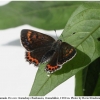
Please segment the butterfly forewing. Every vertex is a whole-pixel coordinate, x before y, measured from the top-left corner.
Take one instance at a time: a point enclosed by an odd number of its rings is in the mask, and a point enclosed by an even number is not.
[[[55,40],[51,37],[42,33],[31,30],[25,29],[24,28],[21,32],[21,42],[23,46],[24,46],[27,51],[31,51],[38,48],[45,47],[49,45],[53,45],[52,44]]]
[[[69,44],[65,42],[62,42],[61,46],[60,47],[59,53],[58,64],[60,65],[70,60],[76,55],[76,51],[74,47]]]

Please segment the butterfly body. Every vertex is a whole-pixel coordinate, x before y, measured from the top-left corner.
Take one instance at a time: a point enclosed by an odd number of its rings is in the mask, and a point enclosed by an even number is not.
[[[33,63],[36,67],[37,66],[41,63],[47,62],[48,60],[48,63],[45,68],[45,69],[48,73],[52,73],[56,71],[57,70],[61,69],[63,64],[68,61],[72,59],[76,54],[76,52],[75,48],[68,44],[69,43],[63,42],[61,41],[63,40],[57,40],[57,41],[51,37],[42,33],[31,30],[25,29],[21,31],[21,42],[25,49],[26,49],[26,53],[25,57],[26,59],[29,63]]]

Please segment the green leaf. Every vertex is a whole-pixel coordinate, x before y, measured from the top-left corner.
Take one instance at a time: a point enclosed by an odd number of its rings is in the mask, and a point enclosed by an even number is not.
[[[99,78],[100,66],[100,56],[99,58],[92,62],[89,66],[84,69],[83,70],[83,89],[84,91],[83,92],[84,96],[92,96],[94,91],[97,84],[98,78]]]
[[[51,91],[56,87],[69,78],[74,75],[81,70],[86,67],[96,59],[99,57],[100,57],[100,40],[99,42],[97,38],[100,37],[100,10],[99,8],[95,8],[95,6],[91,7],[91,8],[87,6],[80,6],[72,15],[67,24],[62,34],[64,36],[59,38],[63,40],[74,46],[77,50],[77,54],[74,59],[73,59],[67,63],[64,64],[61,70],[58,71],[52,74],[48,77],[46,72],[44,72],[44,67],[45,69],[46,64],[41,64],[36,75],[35,80],[30,93],[30,96],[36,96],[45,95]],[[99,6],[100,8],[100,5]]]
[[[64,1],[66,2],[59,1],[61,2],[57,1],[58,2],[50,1],[41,1],[43,2],[39,1],[13,1],[8,4],[4,6],[1,6],[0,9],[0,29],[4,29],[14,27],[25,24],[33,25],[32,26],[44,29],[49,29],[47,30],[53,29],[51,30],[57,29],[55,30],[64,28],[65,25],[72,13],[78,6],[78,5],[82,3],[83,2],[68,2]]]
[[[97,85],[96,83],[96,87],[94,91],[93,96],[100,96],[100,76],[99,74]],[[100,66],[99,65],[99,67],[100,67]]]
[[[83,92],[82,79],[82,70],[80,71],[77,73],[76,72],[75,79],[75,96],[83,96]]]
[[[97,95],[98,92],[96,92],[97,90],[95,92],[95,90],[97,83],[99,80],[100,65],[100,57],[98,58],[92,62],[89,66],[85,68],[81,71],[76,74],[76,82],[75,95],[78,96],[83,96],[81,95],[86,96],[93,96],[94,91],[95,93],[94,97],[96,95]],[[100,87],[99,90],[100,91]],[[98,96],[100,95],[100,92],[99,95]]]

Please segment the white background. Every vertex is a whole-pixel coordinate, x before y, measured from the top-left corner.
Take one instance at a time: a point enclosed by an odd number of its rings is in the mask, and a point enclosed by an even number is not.
[[[35,76],[38,69],[39,68],[34,67],[34,65],[29,65],[29,63],[25,61],[25,50],[22,46],[21,48],[19,41],[20,37],[20,31],[23,29],[31,29],[42,32],[43,33],[50,35],[55,34],[56,37],[55,31],[48,31],[40,29],[27,25],[22,25],[24,26],[15,27],[17,28],[12,28],[4,30],[0,30],[0,96],[28,96],[30,92],[32,85],[34,81]],[[45,96],[74,96],[74,90],[75,84],[74,79],[75,77],[73,76],[65,82],[60,85],[52,91]],[[57,34],[57,36],[59,36],[63,30],[59,30],[56,32]],[[3,4],[7,2],[5,1],[0,1],[0,5],[1,3]]]

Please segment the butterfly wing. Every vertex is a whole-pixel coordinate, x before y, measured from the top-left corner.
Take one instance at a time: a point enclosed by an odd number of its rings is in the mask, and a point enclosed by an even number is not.
[[[32,63],[36,66],[40,65],[38,64],[41,63],[41,58],[42,60],[43,55],[45,55],[47,51],[52,47],[49,46],[47,47],[42,48],[44,47],[40,48],[39,48],[33,51],[27,51],[25,55],[26,61],[27,61],[31,64]],[[47,59],[46,58],[46,60],[47,60]],[[43,61],[42,62],[43,64]]]
[[[61,68],[62,67],[57,65],[58,61],[59,54],[59,50],[58,50],[55,52],[54,53],[50,60],[45,69],[47,72],[48,73],[52,73]]]
[[[69,44],[65,42],[62,42],[61,46],[60,47],[59,56],[58,61],[58,65],[61,65],[66,62],[70,60],[76,55],[76,51],[74,47]]]
[[[31,30],[25,29],[24,28],[21,32],[21,42],[24,47],[27,51],[31,51],[37,49],[38,48],[45,47],[51,45],[52,45],[52,44],[55,40],[51,37],[42,33]]]
[[[52,73],[56,71],[57,70],[61,69],[63,64],[68,61],[72,59],[76,54],[76,52],[75,48],[68,44],[69,43],[63,42],[62,42],[59,49],[55,51],[55,52],[52,57],[50,61],[47,65],[45,69],[48,73]]]

